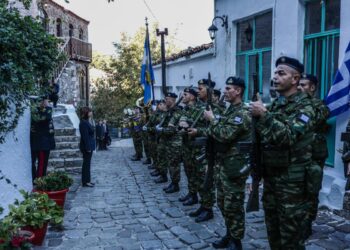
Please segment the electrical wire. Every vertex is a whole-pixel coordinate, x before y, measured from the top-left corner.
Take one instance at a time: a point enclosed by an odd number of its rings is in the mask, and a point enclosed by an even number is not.
[[[159,21],[150,7],[147,3],[146,0],[143,0],[144,3],[146,7],[155,20],[159,23],[161,23]]]

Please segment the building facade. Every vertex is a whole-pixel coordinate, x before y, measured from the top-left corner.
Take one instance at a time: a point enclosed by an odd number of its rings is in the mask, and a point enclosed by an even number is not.
[[[54,75],[54,81],[60,85],[59,100],[60,103],[78,105],[89,105],[89,89],[90,84],[89,75],[89,65],[92,59],[92,46],[88,41],[88,28],[89,22],[71,11],[66,9],[52,0],[41,0],[38,6],[39,16],[42,20],[43,25],[47,32],[61,39],[61,51],[66,55],[66,59],[57,69]]]
[[[216,17],[213,22],[218,28],[215,38],[213,47],[207,50],[197,52],[168,61],[167,65],[166,80],[168,89],[177,92],[189,85],[196,84],[199,79],[206,78],[209,71],[218,88],[223,89],[225,81],[228,76],[235,75],[242,77],[248,84],[245,100],[249,100],[252,93],[252,73],[258,72],[260,90],[264,102],[270,102],[270,80],[273,73],[275,60],[283,55],[297,58],[305,64],[305,72],[317,75],[320,82],[318,90],[318,97],[323,98],[327,95],[337,70],[342,61],[347,46],[350,40],[350,30],[347,24],[350,23],[350,1],[344,0],[239,0],[234,1],[226,0],[215,0],[213,18]],[[341,148],[340,134],[344,132],[350,112],[348,112],[328,121],[331,126],[328,136],[329,156],[324,173],[323,187],[320,194],[321,203],[330,207],[339,209],[343,208],[343,198],[345,194],[345,179],[341,155],[337,150]],[[157,97],[161,97],[161,65],[155,65],[155,93]],[[227,26],[222,25],[227,17]]]

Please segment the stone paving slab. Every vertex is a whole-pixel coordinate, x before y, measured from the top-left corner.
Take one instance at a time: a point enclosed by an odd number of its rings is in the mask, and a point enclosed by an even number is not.
[[[91,249],[115,250],[150,249],[213,249],[210,243],[225,234],[225,230],[223,220],[217,207],[214,208],[215,219],[199,224],[187,214],[199,206],[185,207],[177,199],[186,192],[186,179],[182,170],[180,192],[173,194],[166,194],[161,190],[165,185],[155,184],[147,167],[138,162],[128,160],[133,153],[131,140],[114,141],[108,150],[95,153],[92,159],[92,180],[96,184],[94,188],[84,188],[80,186],[80,177],[77,173],[73,175],[75,181],[67,196],[63,229],[50,227],[43,246],[34,248],[35,250],[48,249],[60,250]],[[307,250],[318,250],[331,249],[338,250],[350,249],[350,222],[328,210],[320,210],[313,229],[314,233],[307,243]],[[260,211],[246,214],[246,231],[243,245],[243,249],[269,249],[264,221],[264,212]]]

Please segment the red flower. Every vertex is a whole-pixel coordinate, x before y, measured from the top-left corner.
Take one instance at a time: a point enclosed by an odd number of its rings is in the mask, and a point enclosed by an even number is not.
[[[11,243],[13,247],[17,247],[17,248],[21,247],[22,243],[25,241],[25,237],[21,236],[13,236],[11,242]]]

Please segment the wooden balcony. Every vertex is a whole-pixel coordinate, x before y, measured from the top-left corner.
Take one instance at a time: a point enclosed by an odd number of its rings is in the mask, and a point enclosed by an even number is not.
[[[78,39],[74,38],[71,37],[69,41],[69,52],[70,58],[71,60],[75,60],[83,62],[88,62],[89,64],[92,60],[92,44],[88,43]]]

